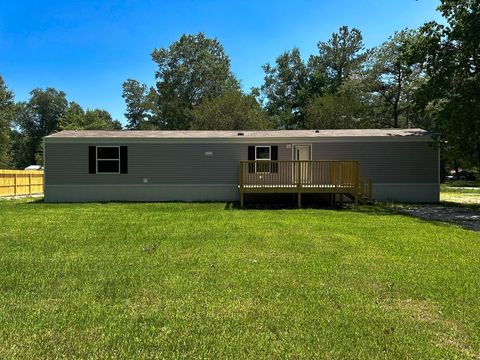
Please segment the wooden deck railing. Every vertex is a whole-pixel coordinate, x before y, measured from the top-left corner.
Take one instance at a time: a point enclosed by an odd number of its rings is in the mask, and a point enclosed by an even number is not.
[[[372,201],[373,196],[372,195],[373,191],[372,190],[372,181],[361,177],[359,179],[359,197],[365,201]]]
[[[339,190],[343,190],[357,194],[359,187],[359,161],[272,161],[256,160],[258,161],[241,161],[239,171],[239,183],[240,191],[249,192],[294,192],[298,191],[307,192],[342,192]]]
[[[17,196],[24,195],[43,194],[43,171],[33,170],[0,170],[0,196]]]

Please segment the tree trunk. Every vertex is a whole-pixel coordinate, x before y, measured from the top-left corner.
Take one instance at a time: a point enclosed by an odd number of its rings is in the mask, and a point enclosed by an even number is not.
[[[399,118],[398,112],[396,106],[395,107],[393,113],[393,126],[394,128],[398,128],[398,116]]]
[[[410,120],[410,99],[408,93],[406,96],[407,106],[405,110],[406,124],[406,128],[410,128],[411,127]]]

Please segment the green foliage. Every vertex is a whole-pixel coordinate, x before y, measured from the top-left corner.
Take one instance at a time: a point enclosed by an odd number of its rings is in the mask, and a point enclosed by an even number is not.
[[[117,120],[113,120],[109,112],[105,110],[99,109],[88,109],[85,113],[84,130],[121,130],[122,128],[121,123]]]
[[[367,53],[364,49],[363,38],[359,29],[354,28],[350,30],[347,26],[342,26],[337,33],[333,33],[331,38],[326,42],[319,42],[317,46],[320,54],[311,57],[309,61],[316,74],[326,71],[328,82],[328,89],[331,94],[337,92],[345,81],[350,79],[362,70],[364,64],[367,58]]]
[[[191,124],[191,129],[210,130],[253,130],[268,129],[272,127],[268,117],[253,95],[246,95],[242,92],[238,90],[230,90],[217,97],[205,100],[197,106],[190,112]]]
[[[85,116],[85,112],[81,106],[75,102],[71,101],[68,106],[65,112],[62,116],[59,122],[59,128],[62,130],[79,130],[83,128],[83,125]]]
[[[409,127],[414,121],[411,110],[413,102],[413,97],[414,93],[425,80],[425,75],[418,64],[412,64],[410,60],[412,50],[421,40],[419,32],[410,30],[403,30],[394,34],[388,41],[372,51],[371,58],[372,63],[367,75],[366,79],[370,91],[376,96],[381,97],[377,103],[380,107],[380,114],[379,124],[395,128],[402,127]]]
[[[158,66],[156,74],[156,94],[155,101],[157,105],[157,112],[155,120],[159,127],[167,129],[186,129],[190,128],[189,112],[204,100],[214,98],[221,95],[227,90],[238,88],[238,83],[230,69],[230,61],[219,41],[205,37],[202,32],[195,35],[182,35],[180,39],[166,48],[155,49],[152,54],[152,58]],[[137,87],[135,99],[141,99],[145,89]]]
[[[357,101],[346,109],[340,109],[348,102],[346,94],[337,94],[345,83],[356,79],[363,70],[367,56],[360,31],[355,28],[351,30],[345,26],[340,28],[338,33],[333,33],[330,40],[318,43],[319,55],[311,55],[306,65],[301,57],[300,51],[296,48],[289,52],[285,52],[276,59],[274,66],[267,64],[263,66],[265,77],[262,91],[266,100],[266,108],[279,128],[293,129],[310,127],[314,126],[320,128],[327,126],[342,127],[357,123],[333,118],[341,112],[352,120],[356,115],[358,105]]]
[[[226,203],[198,204],[167,203],[135,204],[45,204],[40,202],[0,201],[1,226],[0,240],[0,309],[0,359],[39,359],[137,358],[248,359],[290,358],[307,359],[452,359],[474,358],[480,351],[479,293],[480,251],[479,234],[450,225],[428,222],[376,208],[361,208],[357,211],[307,210],[225,210]]]
[[[122,84],[122,95],[125,100],[127,109],[126,108],[125,116],[127,120],[127,129],[142,129],[148,126],[151,122],[153,114],[153,109],[152,96],[149,94],[155,94],[153,89],[148,90],[146,85],[139,83],[137,80],[129,79]]]
[[[111,116],[107,111],[99,109],[88,109],[84,111],[81,106],[74,102],[70,102],[68,107],[64,114],[60,120],[59,126],[61,130],[121,130],[122,126],[118,120],[113,120]]]
[[[306,105],[308,98],[308,76],[307,67],[301,58],[300,52],[298,48],[294,48],[292,51],[283,53],[275,61],[275,65],[265,64],[263,67],[265,74],[264,84],[262,86],[262,91],[266,98],[266,108],[268,112],[275,120],[277,127],[288,129],[304,128],[304,115],[301,109]]]
[[[30,93],[31,97],[28,102],[18,103],[15,122],[21,133],[22,139],[21,143],[17,146],[18,151],[15,155],[15,166],[22,167],[37,163],[41,153],[41,146],[43,137],[59,130],[60,120],[67,110],[68,102],[64,92],[51,88],[45,89],[35,89]]]
[[[43,137],[60,130],[117,130],[123,128],[118,120],[113,120],[110,114],[106,110],[95,109],[84,111],[80,105],[75,102],[68,102],[65,93],[52,88],[44,89],[36,89],[31,92],[31,98],[26,102],[17,103],[15,110],[15,130],[11,130],[12,144],[12,152],[13,156],[12,163],[14,167],[22,168],[32,164],[43,164],[43,159],[42,143]]]
[[[367,87],[365,79],[360,77],[355,79],[345,80],[342,85],[335,94],[327,94],[313,98],[305,109],[307,128],[324,129],[363,128],[373,128],[381,126],[376,120],[375,107]]]
[[[415,56],[421,62],[429,77],[427,82],[419,89],[415,96],[416,107],[422,116],[419,123],[437,134],[442,148],[450,158],[459,156],[465,163],[475,166],[480,166],[480,55],[480,2],[473,0],[443,1],[439,8],[447,21],[447,25],[443,25],[433,22],[425,24],[421,30],[425,40],[417,46]]]
[[[305,109],[307,128],[314,129],[339,129],[358,128],[361,124],[364,107],[357,96],[350,94],[339,93],[332,95],[326,95],[314,98]]]
[[[9,90],[1,75],[0,77],[0,169],[4,169],[9,167],[11,162],[11,128],[13,120],[14,110],[14,103],[13,99],[14,97],[12,91]]]

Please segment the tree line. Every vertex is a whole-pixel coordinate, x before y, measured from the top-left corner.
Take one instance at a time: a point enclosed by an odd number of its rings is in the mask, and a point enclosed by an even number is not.
[[[297,47],[280,54],[273,62],[263,65],[264,81],[259,87],[244,91],[231,69],[230,59],[219,41],[202,33],[182,36],[168,47],[155,49],[150,56],[157,66],[152,87],[130,78],[122,84],[122,94],[126,104],[126,129],[167,129],[172,130],[195,129],[225,130],[280,129],[395,128],[421,127],[431,131],[441,149],[442,158],[448,167],[480,167],[480,74],[480,3],[475,0],[442,0],[439,9],[446,23],[429,22],[417,29],[406,29],[396,32],[380,46],[366,49],[360,29],[343,26],[327,40],[318,42],[317,52],[305,59]],[[0,167],[27,165],[41,160],[41,138],[49,133],[63,129],[118,129],[122,126],[104,110],[83,110],[76,102],[68,102],[63,92],[52,89],[36,89],[32,91],[30,101],[14,104],[13,95],[0,77],[0,140],[3,145],[0,154]]]
[[[51,88],[31,90],[29,101],[15,102],[13,92],[8,89],[2,77],[0,75],[0,168],[23,168],[32,164],[43,164],[42,138],[50,134],[62,130],[91,130],[95,129],[110,130],[122,129],[121,122],[112,119],[111,115],[106,110],[98,109],[89,109],[85,110],[77,103],[73,101],[68,101],[64,92]]]

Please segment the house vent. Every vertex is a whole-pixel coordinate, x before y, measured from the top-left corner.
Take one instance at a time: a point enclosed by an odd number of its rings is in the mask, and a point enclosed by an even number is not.
[[[315,133],[319,133],[319,130],[315,130]]]
[[[237,136],[244,136],[244,133],[243,132],[239,132],[238,134],[237,132]]]

